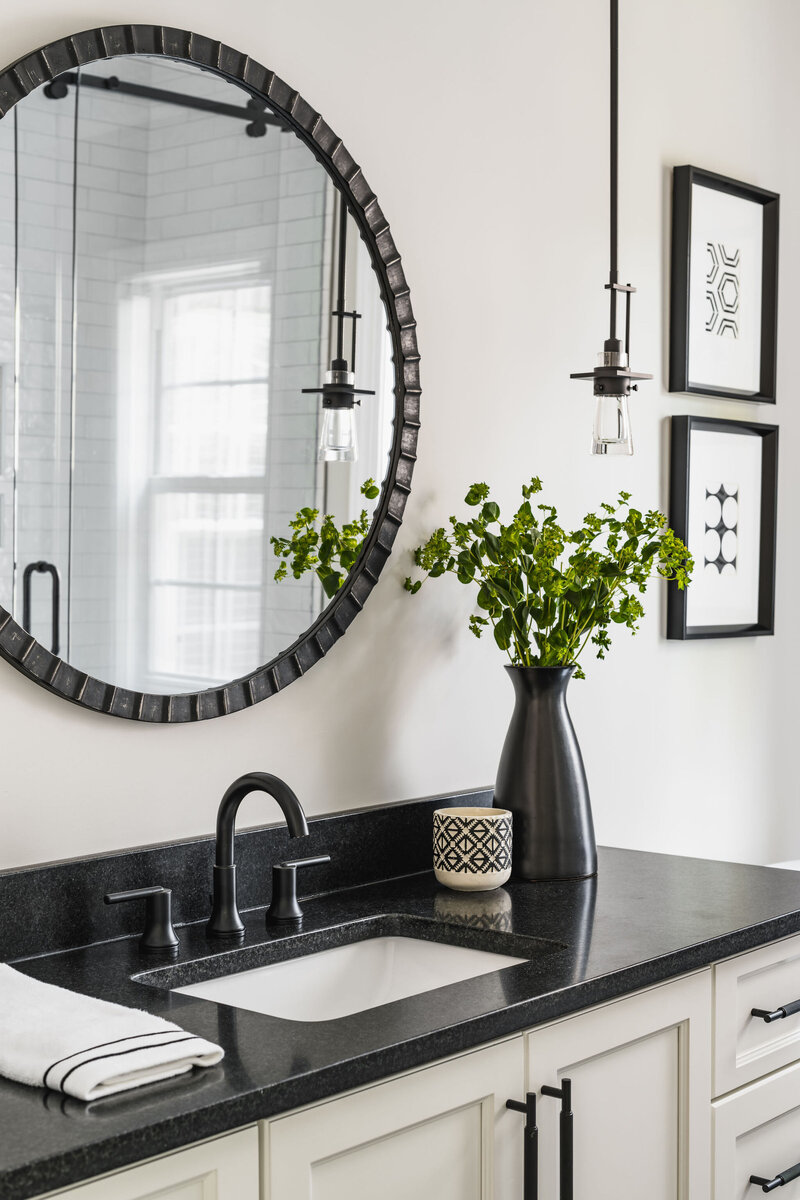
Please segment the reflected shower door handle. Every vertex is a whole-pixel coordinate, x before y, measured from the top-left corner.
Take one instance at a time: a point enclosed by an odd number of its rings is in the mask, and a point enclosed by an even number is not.
[[[23,628],[31,634],[31,578],[34,572],[39,573],[50,573],[52,581],[52,638],[51,651],[54,655],[58,655],[60,651],[60,576],[57,568],[54,564],[42,560],[28,564],[25,568],[23,575]]]

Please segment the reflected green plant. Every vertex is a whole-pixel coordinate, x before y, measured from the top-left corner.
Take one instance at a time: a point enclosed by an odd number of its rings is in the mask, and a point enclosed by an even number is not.
[[[370,518],[365,508],[355,520],[338,527],[330,513],[320,521],[319,508],[303,507],[289,523],[292,532],[289,537],[271,537],[270,542],[278,558],[282,560],[274,574],[274,579],[279,582],[287,577],[290,571],[295,580],[313,570],[320,581],[327,597],[331,598],[337,593],[358,557],[370,524]],[[380,489],[370,477],[360,488],[361,494],[368,500],[377,499]]]
[[[404,587],[414,595],[426,579],[453,573],[463,585],[476,587],[478,612],[469,618],[470,629],[479,639],[490,626],[498,647],[507,653],[512,665],[551,667],[576,664],[576,678],[586,677],[578,661],[590,641],[597,647],[597,657],[603,659],[611,644],[610,625],[624,625],[635,634],[645,610],[641,599],[652,577],[673,580],[681,590],[688,584],[694,564],[688,550],[659,511],[642,512],[630,506],[630,493],[620,491],[616,504],[601,503],[599,513],[588,513],[581,528],[567,532],[558,522],[557,510],[551,505],[530,503],[543,488],[539,477],[521,488],[523,502],[508,524],[501,523],[500,510],[486,483],[472,484],[464,500],[479,512],[465,522],[451,516],[448,529],[436,529],[425,544],[414,550],[414,562],[425,572],[424,579],[406,578]]]

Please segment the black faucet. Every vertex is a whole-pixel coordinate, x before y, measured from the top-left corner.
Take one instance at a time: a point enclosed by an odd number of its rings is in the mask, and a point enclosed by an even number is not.
[[[302,806],[292,789],[278,777],[262,772],[251,772],[240,777],[227,789],[219,805],[216,827],[216,858],[213,876],[213,900],[211,917],[207,926],[207,936],[214,938],[242,938],[244,927],[237,907],[236,870],[234,862],[234,835],[236,814],[243,797],[254,791],[261,791],[275,798],[284,815],[290,835],[295,838],[309,835],[308,825]]]

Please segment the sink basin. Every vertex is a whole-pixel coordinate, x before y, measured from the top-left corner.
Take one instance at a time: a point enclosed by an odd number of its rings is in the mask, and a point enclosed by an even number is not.
[[[333,1020],[447,985],[527,962],[525,958],[404,936],[378,936],[292,959],[172,989],[176,992],[293,1021],[314,1022]]]

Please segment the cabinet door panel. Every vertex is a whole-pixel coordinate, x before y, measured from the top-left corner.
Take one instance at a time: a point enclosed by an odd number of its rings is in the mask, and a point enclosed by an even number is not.
[[[759,1187],[749,1184],[750,1174],[769,1180],[800,1162],[800,1063],[752,1085],[713,1105],[715,1180],[714,1200],[752,1200],[762,1192]],[[788,1183],[785,1195],[789,1197],[800,1193],[800,1180]]]
[[[707,1200],[710,1180],[711,997],[709,971],[605,1006],[532,1033],[528,1036],[529,1088],[538,1090],[545,1084],[558,1087],[565,1077],[572,1080],[575,1200],[617,1200],[631,1188],[649,1200]],[[539,1096],[540,1194],[544,1197],[558,1196],[560,1101]]]
[[[505,1109],[506,1098],[523,1096],[524,1054],[522,1038],[516,1038],[269,1122],[263,1128],[265,1200],[395,1200],[520,1200],[522,1189],[522,1118]]]
[[[256,1126],[245,1129],[57,1193],[50,1193],[50,1200],[62,1197],[66,1200],[259,1200],[258,1158],[259,1149]]]
[[[768,1023],[750,1014],[753,1007],[772,1011],[800,999],[800,937],[794,937],[755,950],[718,964],[715,968],[715,1016],[716,1038],[714,1095],[720,1095],[794,1061],[800,1056],[800,1013]]]

